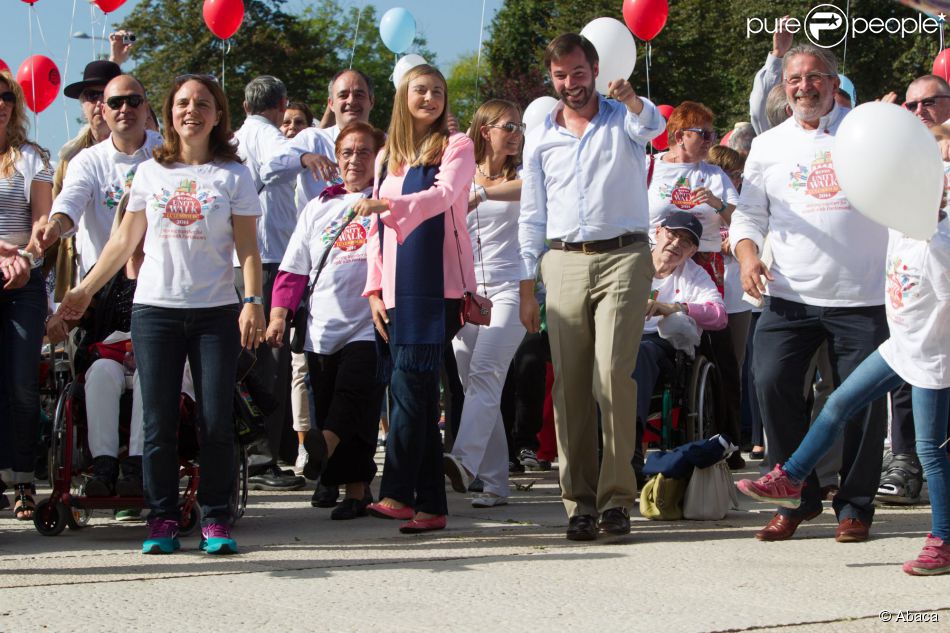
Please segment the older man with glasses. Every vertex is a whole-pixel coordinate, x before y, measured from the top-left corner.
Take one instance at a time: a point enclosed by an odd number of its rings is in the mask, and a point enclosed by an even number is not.
[[[809,408],[801,389],[809,363],[821,343],[828,341],[834,384],[840,384],[887,336],[882,268],[888,232],[853,208],[839,186],[833,162],[837,130],[846,111],[834,102],[839,83],[836,58],[829,51],[805,44],[791,48],[783,57],[783,80],[792,118],[754,139],[746,165],[742,189],[730,230],[744,289],[754,297],[769,294],[755,333],[753,367],[771,463],[783,463],[800,444],[810,424]],[[867,540],[881,465],[885,419],[877,403],[852,419],[845,434],[840,490],[832,503],[839,522],[835,537],[841,543]],[[798,510],[781,509],[756,536],[759,540],[772,541],[790,539],[801,522],[818,516],[823,508],[817,476],[812,471]],[[758,258],[768,233],[775,261],[769,270]]]

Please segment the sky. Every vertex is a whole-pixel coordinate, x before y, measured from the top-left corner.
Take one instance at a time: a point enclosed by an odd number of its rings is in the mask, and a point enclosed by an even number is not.
[[[113,24],[125,18],[140,0],[127,0],[123,6],[106,16],[88,0],[36,0],[31,13],[30,6],[19,0],[0,0],[4,34],[0,39],[0,59],[7,63],[14,75],[22,62],[32,54],[44,54],[57,64],[63,78],[61,87],[82,79],[82,68],[99,53],[108,53],[108,42],[70,37],[72,33],[81,32],[100,38],[110,32]],[[373,5],[380,17],[390,8],[402,7],[410,11],[416,19],[417,33],[426,36],[428,49],[436,53],[439,66],[444,70],[460,56],[477,51],[483,3],[485,8],[485,35],[493,17],[504,0],[338,0],[344,8]],[[77,119],[81,116],[79,101],[60,96],[36,118],[36,125],[31,127],[31,136],[55,155],[61,146],[79,130]],[[285,11],[296,13],[313,4],[312,0],[287,0]],[[378,25],[362,22],[359,29],[370,28],[378,32]],[[134,71],[134,54],[124,69]],[[147,37],[148,33],[137,33],[137,37]],[[183,2],[199,2],[203,0],[179,0]],[[234,40],[241,38],[239,30]],[[198,28],[206,28],[202,22]]]

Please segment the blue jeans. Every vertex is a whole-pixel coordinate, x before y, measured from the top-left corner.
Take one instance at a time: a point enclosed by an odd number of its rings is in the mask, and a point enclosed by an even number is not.
[[[848,421],[870,403],[900,386],[903,382],[876,350],[862,362],[829,398],[825,406],[800,445],[784,465],[784,470],[792,478],[803,482],[817,462],[843,431]],[[915,425],[917,452],[927,479],[932,511],[932,534],[943,539],[950,539],[950,462],[941,446],[946,440],[946,422],[950,408],[950,388],[937,390],[912,387],[912,402]]]
[[[132,339],[140,377],[144,418],[143,478],[146,505],[151,509],[150,518],[180,519],[178,435],[180,422],[179,402],[185,359],[190,362],[196,394],[200,478],[197,496],[203,516],[202,523],[231,523],[230,501],[236,484],[237,468],[233,408],[237,362],[241,350],[238,320],[240,309],[237,304],[212,308],[178,309],[134,304],[132,310]]]
[[[33,481],[40,409],[38,377],[45,318],[47,311],[47,298],[40,269],[34,269],[26,285],[16,290],[3,290],[0,282],[0,470],[10,468],[13,472],[13,480],[5,483],[29,483]]]
[[[418,512],[440,515],[448,514],[442,460],[443,454],[442,439],[438,425],[440,414],[440,374],[438,370],[426,372],[408,371],[400,368],[400,355],[406,353],[407,346],[390,343],[394,366],[389,387],[390,403],[390,429],[387,437],[385,461],[379,497],[393,499],[414,508]],[[445,304],[445,338],[443,344],[447,346],[459,329],[459,301],[446,299]],[[391,332],[399,313],[398,307],[388,311]]]

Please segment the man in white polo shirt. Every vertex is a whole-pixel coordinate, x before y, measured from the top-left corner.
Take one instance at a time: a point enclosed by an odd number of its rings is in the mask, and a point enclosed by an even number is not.
[[[569,519],[566,537],[571,540],[594,540],[599,532],[618,536],[630,532],[629,510],[636,497],[636,482],[631,462],[634,455],[637,387],[632,378],[654,269],[646,235],[649,223],[644,145],[662,132],[665,121],[651,102],[636,95],[626,78],[611,78],[609,102],[593,89],[600,65],[596,49],[584,36],[568,33],[552,40],[545,53],[545,63],[560,102],[526,141],[519,236],[523,267],[520,293],[522,322],[530,333],[539,331],[540,318],[534,287],[538,266],[547,292],[546,311],[555,377],[553,393],[562,497]],[[598,406],[603,434],[602,459],[598,455]],[[540,258],[546,239],[552,248]]]
[[[782,464],[797,447],[808,430],[810,415],[801,387],[811,358],[822,343],[828,341],[835,385],[840,383],[888,336],[883,301],[883,267],[888,231],[856,211],[839,187],[832,160],[836,133],[845,111],[834,102],[839,83],[836,60],[831,52],[807,44],[791,48],[783,57],[783,82],[793,117],[755,139],[745,167],[743,187],[730,230],[745,290],[755,298],[767,291],[769,298],[756,328],[753,366],[771,462]],[[885,417],[871,407],[854,418],[845,433],[841,485],[833,504],[839,523],[835,539],[842,543],[867,540],[881,464]],[[801,522],[816,517],[822,509],[817,476],[811,473],[798,510],[781,509],[756,538],[771,541],[790,539]],[[768,233],[775,260],[770,271],[762,264],[758,254]]]

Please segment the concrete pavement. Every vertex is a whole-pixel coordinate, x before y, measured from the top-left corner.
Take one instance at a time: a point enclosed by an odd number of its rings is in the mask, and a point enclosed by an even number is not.
[[[329,521],[329,511],[309,507],[310,490],[286,493],[252,492],[247,513],[233,532],[242,554],[221,559],[197,551],[198,535],[182,539],[183,550],[171,556],[146,557],[138,553],[145,524],[117,524],[105,513],[94,514],[89,528],[46,538],[5,511],[0,522],[0,631],[114,631],[139,627],[151,631],[445,631],[775,631],[947,631],[950,624],[950,576],[917,579],[901,573],[900,564],[918,553],[929,526],[929,506],[879,508],[869,543],[840,545],[832,539],[836,525],[830,506],[820,518],[803,525],[791,542],[759,543],[751,535],[769,520],[772,509],[743,497],[740,510],[717,522],[650,522],[635,515],[632,535],[583,545],[563,538],[566,520],[559,499],[555,472],[518,475],[512,482],[532,485],[528,491],[514,491],[509,506],[474,510],[466,497],[450,492],[449,529],[425,535],[399,535],[398,523],[370,517],[348,522]]]

